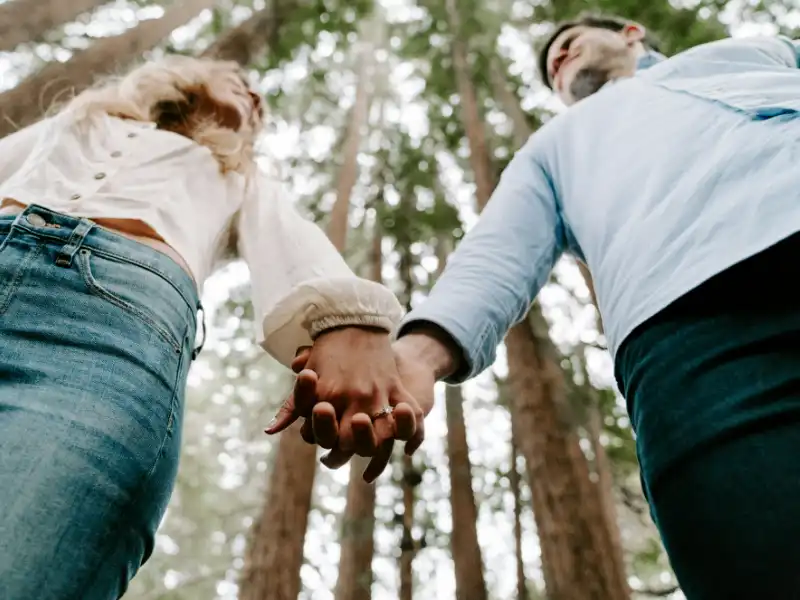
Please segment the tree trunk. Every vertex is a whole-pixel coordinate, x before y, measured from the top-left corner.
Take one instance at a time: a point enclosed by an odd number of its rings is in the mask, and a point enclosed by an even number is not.
[[[12,0],[0,5],[0,52],[11,51],[18,45],[25,42],[38,41],[48,31],[73,20],[83,13],[91,10],[108,0]]]
[[[602,416],[596,393],[591,395],[588,411],[588,434],[594,456],[594,471],[597,476],[597,485],[606,518],[610,526],[609,531],[616,564],[624,566],[624,551],[620,531],[614,486],[614,479],[609,460],[601,440],[602,427]]]
[[[524,570],[521,515],[522,515],[521,482],[517,462],[518,454],[514,432],[512,430],[511,441],[511,461],[509,475],[510,486],[514,502],[514,530],[516,565],[517,591],[517,600],[529,600],[529,596],[527,586],[527,581]]]
[[[543,568],[548,596],[560,600],[626,600],[630,595],[624,575],[624,565],[618,564],[607,519],[597,487],[590,481],[588,463],[580,448],[572,423],[563,413],[566,405],[563,375],[558,363],[558,356],[547,335],[546,322],[535,307],[528,318],[511,329],[506,339],[509,374],[513,392],[511,414],[521,451],[526,460],[535,516],[541,545]],[[459,14],[454,0],[446,0],[452,38],[453,61],[460,99],[460,115],[469,140],[470,162],[476,181],[478,209],[484,208],[496,183],[492,174],[491,163],[477,99],[468,65],[466,44],[460,38]],[[539,328],[545,330],[539,335],[535,335]],[[535,332],[532,323],[538,324]]]
[[[300,571],[303,561],[303,547],[311,502],[316,465],[316,447],[305,443],[299,434],[299,421],[280,436],[278,454],[268,481],[269,486],[266,501],[261,514],[251,530],[242,578],[240,582],[239,600],[297,600],[301,586]]]
[[[281,25],[285,22],[290,11],[297,3],[293,0],[270,0],[265,8],[255,13],[248,19],[236,27],[230,29],[216,39],[200,56],[204,57],[237,62],[242,65],[249,65],[260,51],[274,47]]]
[[[375,501],[375,486],[363,481],[362,474],[370,459],[355,457],[351,460],[349,482],[347,492],[347,502],[343,519],[340,541],[341,547],[339,570],[335,592],[335,600],[370,600],[373,580],[372,562],[374,553]]]
[[[578,437],[562,412],[565,403],[563,373],[548,351],[549,341],[534,337],[532,328],[524,322],[512,328],[506,339],[512,397],[512,418],[521,435],[517,438],[526,461],[536,523],[541,546],[543,570],[548,596],[560,600],[591,600],[624,599],[630,596],[624,574],[624,566],[619,565],[598,488],[590,479],[588,463],[580,448]]]
[[[337,199],[332,208],[329,225],[329,236],[340,251],[345,247],[348,225],[348,219],[351,193],[357,181],[358,171],[357,159],[369,113],[371,97],[369,85],[369,71],[371,67],[371,53],[375,49],[368,45],[361,53],[359,57],[358,74],[358,82],[354,104],[351,109],[342,151],[343,155],[343,162],[336,185]]]
[[[417,544],[413,537],[414,502],[415,504],[414,491],[418,475],[414,467],[412,458],[404,454],[403,459],[403,482],[402,486],[403,498],[403,508],[401,550],[399,574],[400,580],[400,587],[399,600],[413,600],[413,562],[417,549]]]
[[[483,571],[481,551],[478,540],[477,529],[478,513],[472,487],[472,478],[463,408],[463,398],[460,387],[448,386],[446,392],[447,446],[451,489],[450,494],[452,521],[451,549],[455,570],[457,600],[487,600],[487,591]]]
[[[51,62],[12,89],[0,94],[0,138],[39,120],[55,102],[70,99],[73,95],[89,87],[97,76],[119,72],[139,58],[142,53],[153,48],[174,30],[198,15],[204,10],[212,8],[216,0],[181,0],[167,9],[161,18],[141,22],[135,27],[117,36],[96,40],[88,49],[75,53],[71,59],[65,63]]]

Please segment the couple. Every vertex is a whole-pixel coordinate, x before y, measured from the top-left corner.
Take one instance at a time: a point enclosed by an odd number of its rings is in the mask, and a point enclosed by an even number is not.
[[[460,383],[489,366],[507,329],[524,315],[558,258],[567,251],[589,264],[594,279],[618,382],[635,427],[645,492],[678,578],[689,599],[794,598],[800,588],[795,558],[800,532],[800,465],[800,308],[784,284],[796,273],[800,247],[800,76],[797,43],[780,37],[727,40],[698,47],[669,59],[659,54],[642,26],[622,18],[583,17],[558,27],[540,53],[541,76],[570,109],[541,128],[515,156],[478,224],[463,241],[427,301],[400,321],[401,307],[386,287],[355,277],[321,231],[295,212],[284,188],[255,168],[254,145],[264,120],[260,101],[235,65],[180,57],[149,63],[77,96],[55,115],[0,141],[0,568],[0,595],[5,600],[108,600],[120,597],[138,568],[150,556],[177,472],[187,372],[200,347],[195,345],[202,283],[221,262],[239,254],[249,265],[261,345],[298,375],[293,396],[270,430],[275,433],[302,416],[304,439],[331,449],[324,463],[340,467],[354,453],[374,457],[364,476],[374,480],[388,461],[393,439],[404,440],[409,454],[420,446],[436,380]]]

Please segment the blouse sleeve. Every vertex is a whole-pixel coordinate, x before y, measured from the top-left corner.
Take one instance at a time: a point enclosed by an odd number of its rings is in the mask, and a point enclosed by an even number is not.
[[[258,341],[267,352],[287,367],[291,363],[299,347],[310,345],[316,337],[326,330],[342,326],[370,326],[393,332],[402,315],[402,309],[396,297],[383,285],[357,277],[319,227],[301,216],[294,208],[285,185],[276,180],[261,176],[255,182],[247,196],[239,216],[239,252],[248,265],[251,273],[252,298],[257,319],[260,323]]]

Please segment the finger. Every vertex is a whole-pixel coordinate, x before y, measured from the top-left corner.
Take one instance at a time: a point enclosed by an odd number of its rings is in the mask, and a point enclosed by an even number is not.
[[[309,444],[316,445],[316,440],[313,429],[312,425],[312,421],[309,419],[305,419],[301,427],[300,432],[302,439]]]
[[[293,372],[298,373],[304,369],[310,357],[311,353],[312,347],[308,346],[298,347],[295,357],[291,363],[290,366]]]
[[[357,413],[352,417],[351,422],[354,444],[353,449],[357,455],[366,457],[373,456],[377,447],[377,441],[372,421],[369,415],[362,413]]]
[[[421,410],[416,416],[416,430],[414,434],[405,445],[404,452],[407,456],[411,456],[418,450],[425,438],[425,430],[424,415]]]
[[[376,447],[380,447],[388,440],[396,438],[394,434],[395,430],[393,414],[383,414],[372,420],[373,427],[375,431],[376,443]]]
[[[367,483],[372,483],[387,467],[391,459],[394,446],[394,439],[391,438],[384,441],[379,447],[372,459],[369,463],[362,476]]]
[[[415,409],[409,402],[403,401],[397,404],[394,408],[392,415],[394,419],[394,437],[399,440],[409,440],[416,434],[416,422]]]
[[[348,463],[354,453],[350,451],[343,450],[340,446],[337,445],[328,453],[321,458],[321,463],[330,469],[337,469]]]
[[[265,430],[265,433],[272,435],[279,433],[287,428],[299,418],[299,414],[295,411],[294,398],[294,393],[293,391],[282,405]]]
[[[273,435],[285,430],[301,416],[310,413],[316,397],[316,387],[318,379],[315,372],[308,370],[299,372],[294,385],[294,389],[265,430],[266,434]]]
[[[294,410],[299,416],[310,417],[317,400],[317,391],[318,377],[315,371],[304,369],[297,374],[293,392],[294,398]]]
[[[327,402],[321,402],[312,409],[313,437],[320,446],[327,449],[331,449],[335,446],[339,432],[338,427],[336,411],[333,405]]]

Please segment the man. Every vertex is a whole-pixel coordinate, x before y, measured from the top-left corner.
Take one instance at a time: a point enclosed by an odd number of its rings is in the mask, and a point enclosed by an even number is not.
[[[800,265],[800,45],[783,38],[730,39],[700,46],[666,60],[651,49],[642,26],[616,18],[581,18],[558,28],[543,50],[540,62],[544,79],[571,109],[544,125],[514,157],[476,227],[464,239],[426,302],[406,316],[394,345],[396,370],[384,353],[372,359],[357,351],[345,358],[328,353],[324,336],[298,358],[295,400],[280,416],[276,431],[298,416],[308,416],[303,437],[332,449],[325,464],[340,466],[354,453],[374,457],[365,477],[373,479],[387,462],[393,437],[408,440],[407,453],[421,442],[422,415],[430,411],[434,381],[462,382],[489,366],[506,331],[524,315],[558,258],[567,251],[586,261],[592,273],[616,375],[635,429],[645,492],[680,584],[689,600],[743,598],[783,599],[800,597],[800,459],[800,304],[789,289]]]

